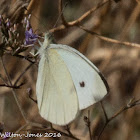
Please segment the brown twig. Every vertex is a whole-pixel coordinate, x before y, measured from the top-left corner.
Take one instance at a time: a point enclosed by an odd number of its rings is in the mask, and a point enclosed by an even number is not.
[[[66,129],[69,135],[70,136],[75,139],[76,138],[72,133],[70,130],[70,128],[67,124],[66,126]]]
[[[116,113],[113,114],[115,115],[111,115],[113,116],[107,119],[106,120],[106,121],[98,137],[98,140],[100,140],[101,137],[107,125],[115,118],[123,112],[124,112],[124,111],[136,106],[136,105],[140,105],[140,99],[137,100],[131,99],[130,102],[123,107],[119,109]],[[104,113],[105,119],[106,117],[106,112],[102,104],[103,109],[102,107]]]
[[[108,122],[108,117],[104,107],[102,103],[102,101],[100,101],[101,106],[105,117],[106,122]]]
[[[67,27],[68,26],[69,26],[67,22],[64,17],[63,12],[63,0],[59,0],[59,14],[61,17],[61,18],[63,25]],[[67,5],[67,4],[68,3],[64,4]]]
[[[1,74],[0,73],[0,78],[6,86],[7,85],[8,85],[4,78],[3,78]]]
[[[127,46],[132,47],[140,48],[140,44],[128,42],[118,41],[120,40],[113,39],[106,37],[103,36],[98,34],[95,32],[93,32],[89,30],[82,26],[77,26],[88,33],[91,33],[89,34],[94,35],[102,40],[112,43],[116,44],[123,45]]]
[[[61,25],[55,28],[49,30],[49,32],[53,32],[51,33],[56,32],[62,30],[63,30],[69,27],[76,26],[80,23],[82,22],[87,18],[94,12],[98,9],[100,8],[109,2],[111,0],[105,0],[100,3],[95,7],[95,6],[88,11],[79,18],[76,20],[70,22],[66,22],[65,18],[64,17],[62,12],[61,17],[61,18],[64,25]],[[60,6],[61,2],[60,0],[59,5],[60,8],[59,9],[61,8],[62,11],[62,6]]]
[[[5,87],[17,89],[22,88],[20,87],[26,83],[21,83],[20,85],[16,86],[12,86],[5,84],[0,84],[0,87]]]
[[[30,12],[32,8],[36,1],[37,0],[31,0],[28,5],[24,13],[26,15],[30,14]]]
[[[70,135],[64,132],[54,128],[52,125],[53,124],[50,124],[51,128],[48,128],[48,126],[43,125],[39,123],[31,122],[27,122],[27,123],[20,127],[15,133],[19,133],[21,131],[31,131],[35,130],[36,132],[36,130],[45,131],[53,131],[59,133],[64,136],[77,140],[79,140],[79,139],[72,135]],[[28,126],[37,127],[41,129],[23,129]]]
[[[100,35],[96,33],[91,31],[80,25],[80,23],[84,20],[99,8],[103,6],[104,5],[110,1],[108,0],[106,0],[100,3],[95,7],[94,7],[81,16],[81,17],[74,21],[70,22],[66,22],[65,18],[64,17],[63,13],[62,12],[61,17],[63,24],[64,25],[61,25],[58,27],[51,29],[50,32],[56,32],[54,31],[64,30],[66,28],[73,26],[77,26],[81,29],[93,35],[94,35],[102,40],[112,43],[122,45],[133,47],[140,48],[140,44],[128,42],[121,41],[114,39],[113,39],[106,37]],[[61,12],[62,10],[62,0],[60,0],[59,3],[59,8]]]
[[[27,123],[27,120],[25,116],[24,112],[21,107],[17,97],[14,89],[12,87],[11,90],[15,99],[17,105],[23,117],[25,122]],[[0,57],[2,65],[3,68],[7,78],[10,85],[11,86],[13,86],[11,80],[11,79],[8,73],[6,68],[2,57]]]
[[[134,9],[132,13],[131,11],[131,14],[127,21],[122,29],[121,33],[120,34],[117,39],[121,42],[123,42],[128,34],[129,34],[129,32],[133,26],[140,12],[139,8],[140,10],[140,5],[138,4],[137,4]],[[113,47],[112,52],[111,54],[110,52],[110,54],[104,61],[101,67],[102,71],[105,71],[106,70],[106,66],[108,66],[112,59],[112,57],[116,57],[114,56],[116,55],[118,51],[118,46],[117,48],[118,44],[113,44],[112,49]]]
[[[25,69],[19,76],[16,81],[15,80],[14,86],[16,86],[18,82],[23,76],[31,67],[33,64],[34,63],[32,63],[28,65]]]
[[[88,127],[90,138],[90,140],[92,140],[91,125],[90,116],[90,111],[88,109],[88,116],[84,116],[84,120],[86,124],[87,128]]]
[[[27,121],[27,123],[21,126],[15,133],[16,134],[23,130],[24,128],[28,126],[29,123]],[[10,137],[9,140],[12,140],[13,138],[14,137]]]
[[[12,55],[22,59],[24,59],[28,61],[29,61],[29,62],[34,64],[35,62],[30,59],[30,57],[21,55],[17,54],[19,55]]]
[[[72,134],[69,130],[70,129],[66,130],[70,132],[68,132],[69,134],[63,132],[54,128],[52,124],[51,125],[51,129],[49,130],[52,130],[56,132],[58,132],[65,136],[69,137],[76,140],[80,140]]]
[[[80,140],[74,136],[72,136],[64,132],[54,128],[54,126],[53,128],[51,124],[51,128],[49,128],[46,126],[41,125],[36,123],[31,123],[33,122],[29,123],[29,125],[41,128],[39,129],[26,129],[21,131],[53,131],[59,133],[64,136],[77,140]]]
[[[28,6],[28,3],[25,3],[20,6],[18,6],[14,12],[11,17],[11,20],[16,17],[16,15],[20,13],[20,11],[24,10],[25,9],[23,8]]]
[[[32,92],[31,88],[29,88],[27,89],[28,95],[28,96],[31,100],[37,104],[37,100],[33,99],[32,96]]]

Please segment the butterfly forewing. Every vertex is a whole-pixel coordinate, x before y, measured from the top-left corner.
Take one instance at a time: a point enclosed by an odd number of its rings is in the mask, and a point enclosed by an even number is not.
[[[60,55],[68,69],[72,78],[72,80],[75,86],[79,102],[79,108],[82,109],[83,109],[102,99],[107,93],[108,87],[105,83],[103,77],[100,73],[98,69],[83,55],[81,53],[70,47],[65,45],[55,44],[51,44],[49,48],[51,51],[51,49],[56,50],[59,55]]]
[[[76,90],[67,66],[61,57],[57,52],[56,50],[52,49],[45,49],[43,53],[41,55],[41,59],[39,63],[39,68],[38,75],[37,84],[36,88],[37,92],[38,106],[41,116],[47,120],[55,124],[62,125],[68,124],[70,122],[75,118],[79,108],[78,104],[78,100]]]

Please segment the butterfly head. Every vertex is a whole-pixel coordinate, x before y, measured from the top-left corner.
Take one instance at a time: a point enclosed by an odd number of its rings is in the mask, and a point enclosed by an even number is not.
[[[53,39],[52,34],[48,32],[46,34],[45,32],[43,39],[44,39],[43,43],[38,40],[39,43],[41,47],[38,52],[40,55],[44,53],[44,50],[48,48],[51,43],[52,45]]]
[[[45,49],[53,42],[53,38],[52,33],[48,32],[46,33],[45,33],[44,37],[44,41],[42,47],[43,45],[44,50]]]

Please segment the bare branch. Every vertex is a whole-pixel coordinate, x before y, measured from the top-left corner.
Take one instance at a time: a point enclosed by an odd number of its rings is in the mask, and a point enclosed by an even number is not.
[[[131,99],[129,103],[122,107],[115,113],[114,114],[113,116],[107,119],[106,120],[106,121],[98,137],[98,140],[100,140],[101,137],[107,125],[115,118],[119,115],[126,110],[127,110],[138,105],[140,105],[140,99],[137,100]],[[104,112],[104,116],[106,113],[104,109],[105,114]],[[106,116],[105,117],[106,119]]]
[[[123,45],[127,46],[132,47],[140,48],[140,44],[135,43],[125,42],[113,39],[106,37],[100,35],[96,33],[89,30],[82,26],[80,26],[78,27],[85,31],[91,34],[92,35],[94,35],[102,40],[112,43],[119,44],[119,45]]]
[[[30,11],[32,7],[35,2],[35,0],[31,0],[27,8],[24,13],[26,15],[30,14]]]
[[[63,12],[63,0],[59,0],[59,5],[58,10],[59,8],[59,14],[61,17],[61,18],[63,25],[67,27],[68,26],[69,26],[67,22],[64,17]],[[65,4],[65,5],[66,6],[68,3]]]
[[[100,3],[95,7],[95,6],[88,11],[79,18],[78,19],[71,22],[66,22],[65,18],[64,17],[62,12],[61,17],[61,18],[64,25],[61,25],[55,28],[49,30],[49,32],[54,32],[58,31],[63,30],[69,27],[76,26],[82,22],[94,12],[101,7],[108,3],[110,0],[104,0],[104,1]],[[62,10],[62,6],[59,6],[61,10]],[[62,3],[60,0],[59,5]]]
[[[64,30],[66,28],[74,26],[77,26],[83,30],[93,35],[94,35],[102,40],[112,43],[122,45],[133,47],[140,48],[140,45],[136,43],[126,42],[121,41],[117,40],[102,36],[96,33],[91,31],[80,25],[79,24],[94,12],[99,8],[103,6],[104,5],[110,1],[108,0],[106,0],[100,3],[95,7],[94,7],[81,16],[80,18],[74,21],[70,22],[66,22],[65,18],[64,17],[63,13],[62,12],[61,17],[63,24],[64,25],[61,25],[58,27],[51,29],[50,32],[55,32],[60,30]],[[62,10],[62,0],[60,0],[59,3],[59,8],[61,12]]]
[[[27,123],[23,125],[14,133],[16,134],[23,130],[24,128],[28,126],[28,123]],[[8,139],[11,140],[14,138],[12,137],[10,138]]]
[[[77,139],[72,133],[70,130],[70,128],[67,124],[66,129],[69,134],[69,136],[75,139],[76,138]]]
[[[0,78],[6,86],[7,85],[8,85],[6,81],[2,76],[0,73]]]
[[[29,98],[34,102],[37,104],[37,100],[33,99],[32,96],[32,92],[31,88],[28,88],[27,90]]]
[[[90,115],[90,111],[88,109],[88,117],[86,116],[84,116],[84,120],[88,128],[90,137],[90,140],[92,140],[92,135],[91,130],[90,126],[91,127]]]
[[[51,125],[51,129],[49,130],[52,130],[56,132],[58,132],[65,136],[72,138],[72,139],[79,140],[79,139],[74,136],[70,131],[68,128],[69,133],[68,131],[69,134],[63,132],[54,128],[52,124]]]
[[[20,87],[26,83],[21,83],[20,85],[16,86],[12,86],[5,84],[0,84],[0,87],[5,87],[17,89],[22,88]]]
[[[100,101],[101,106],[103,110],[104,115],[106,120],[107,123],[108,121],[108,117],[104,107],[102,103],[102,101]]]
[[[16,81],[15,80],[14,86],[16,86],[18,82],[26,72],[30,69],[33,64],[34,63],[32,63],[28,65],[25,69],[19,76]]]
[[[22,59],[24,59],[28,61],[29,61],[29,62],[34,64],[35,62],[30,59],[30,57],[21,55],[17,54],[19,55],[12,55]]]
[[[12,88],[11,90],[15,99],[17,105],[26,123],[27,121],[27,120],[25,116],[24,112],[21,107],[20,105],[17,97],[14,89]],[[11,80],[11,79],[4,64],[3,58],[1,56],[0,59],[1,57],[1,62],[5,73],[7,77],[8,81],[10,84],[10,86],[13,86]]]

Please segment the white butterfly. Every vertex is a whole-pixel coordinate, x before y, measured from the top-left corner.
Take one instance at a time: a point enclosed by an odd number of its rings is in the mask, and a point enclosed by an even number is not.
[[[38,74],[36,88],[37,99],[39,111],[41,116],[52,123],[59,125],[65,125],[69,123],[76,118],[77,115],[80,110],[84,109],[100,100],[107,94],[108,90],[108,85],[106,81],[100,72],[86,57],[76,50],[66,45],[58,44],[51,44],[48,34],[45,34],[45,38],[43,44],[40,43],[41,47],[38,53],[40,54],[40,58]]]

